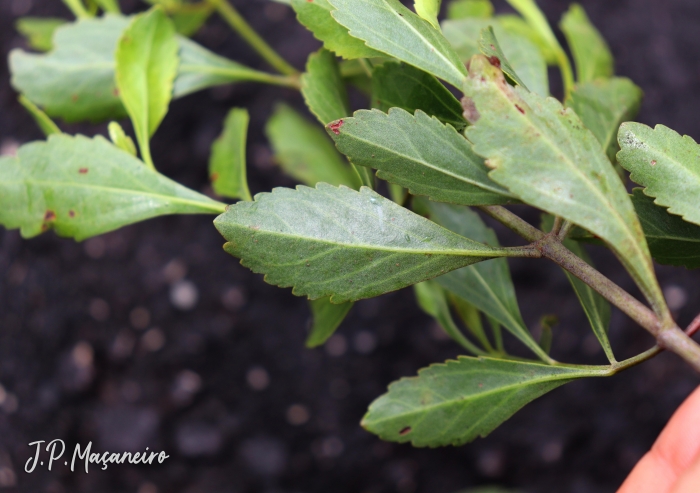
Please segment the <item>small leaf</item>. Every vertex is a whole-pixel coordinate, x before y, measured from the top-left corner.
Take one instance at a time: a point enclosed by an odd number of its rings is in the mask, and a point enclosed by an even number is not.
[[[459,88],[466,75],[466,71],[458,56],[441,33],[396,0],[329,0],[336,10],[331,13],[339,23],[347,28],[352,36],[364,40],[369,47],[387,54],[440,78]]]
[[[224,124],[224,128],[222,133],[212,146],[209,168],[209,172],[215,194],[225,197],[250,201],[252,197],[248,188],[246,168],[246,147],[249,119],[249,115],[247,109],[233,108],[228,114]]]
[[[567,13],[563,16],[560,27],[567,39],[575,60],[577,75],[577,81],[582,84],[600,78],[611,78],[614,72],[614,60],[609,48],[603,37],[592,24],[582,6],[578,4],[572,4]]]
[[[360,184],[358,176],[347,164],[336,150],[322,128],[311,123],[288,106],[280,103],[268,122],[266,128],[266,133],[273,149],[276,161],[286,173],[303,183],[312,186],[319,182],[323,182],[335,185],[344,185],[354,188],[359,188]]]
[[[455,0],[449,3],[447,14],[447,18],[454,20],[468,18],[480,18],[487,19],[492,17],[494,12],[494,7],[490,0]]]
[[[351,114],[346,87],[341,75],[335,55],[329,51],[322,49],[309,57],[306,68],[306,73],[301,77],[302,94],[308,108],[318,119],[322,125],[324,125],[347,116]]]
[[[540,320],[541,331],[540,338],[538,344],[546,354],[550,354],[553,337],[553,329],[559,322],[558,317],[554,315],[544,315]]]
[[[127,152],[135,157],[137,153],[135,145],[132,139],[126,134],[121,126],[116,122],[111,122],[108,126],[108,132],[111,140],[115,146]]]
[[[414,6],[415,12],[422,18],[429,22],[434,28],[438,29],[440,28],[438,18],[442,1],[443,0],[414,0]]]
[[[418,110],[415,116],[395,107],[387,115],[378,110],[360,110],[353,116],[328,126],[329,133],[341,151],[356,165],[379,169],[377,177],[407,188],[412,194],[429,196],[433,200],[472,205],[501,204],[509,202],[512,197],[489,179],[483,161],[472,152],[470,143],[451,126],[446,126]]]
[[[115,55],[116,61],[116,80],[121,99],[131,119],[142,156],[147,165],[153,166],[149,144],[150,137],[154,134],[167,112],[172,95],[173,83],[177,74],[179,62],[178,53],[179,47],[173,24],[161,9],[156,7],[146,13],[135,17],[120,39]]]
[[[346,317],[349,312],[355,304],[351,302],[340,304],[334,304],[330,302],[330,298],[320,298],[308,302],[311,309],[313,318],[313,324],[309,335],[306,341],[307,348],[314,348],[323,345],[334,333]]]
[[[403,109],[412,114],[417,110],[421,110],[429,115],[437,118],[444,123],[449,123],[459,131],[466,126],[466,121],[462,114],[463,110],[460,103],[445,86],[440,83],[435,77],[423,71],[402,63],[388,62],[374,69],[372,75],[372,102],[375,107],[385,112],[394,107]]]
[[[255,202],[240,202],[229,207],[227,211],[216,219],[215,225],[228,242],[224,247],[227,252],[242,259],[241,263],[257,273],[264,273],[266,282],[283,287],[294,287],[293,294],[315,299],[332,295],[331,302],[340,303],[373,297],[409,286],[490,257],[508,255],[507,250],[492,248],[459,236],[403,208],[365,187],[359,193],[345,187],[337,188],[320,182],[315,189],[301,186],[296,190],[277,188],[271,193],[257,194]]]
[[[489,27],[482,30],[479,44],[481,52],[488,57],[491,64],[501,69],[512,80],[517,84],[528,90],[529,90],[526,84],[522,81],[508,61],[497,40],[492,26]]]
[[[682,136],[668,127],[659,124],[653,129],[643,124],[627,122],[620,127],[618,139],[622,150],[617,157],[621,165],[631,173],[631,180],[645,187],[644,194],[656,198],[654,202],[658,205],[669,208],[667,212],[681,216],[687,221],[700,225],[700,209],[698,201],[700,194],[700,165],[698,161],[700,147],[690,136]]]
[[[116,14],[120,14],[121,12],[119,5],[117,0],[93,0],[104,12],[109,13]]]
[[[421,283],[414,285],[414,290],[419,307],[427,314],[434,318],[445,332],[449,336],[456,342],[472,354],[477,355],[483,355],[485,352],[469,341],[459,329],[455,323],[452,317],[443,288],[433,281],[426,281]]]
[[[53,35],[57,28],[63,25],[67,22],[65,19],[55,18],[24,17],[17,20],[15,24],[17,31],[27,38],[30,47],[39,51],[50,51],[53,47]]]
[[[474,335],[484,348],[491,352],[493,348],[489,339],[485,332],[481,318],[481,313],[475,306],[463,299],[453,294],[448,292],[448,299],[471,334]]]
[[[635,189],[632,196],[632,200],[641,223],[653,258],[659,263],[668,265],[683,266],[689,269],[700,268],[700,227],[685,221],[678,216],[669,214],[666,209],[654,204],[654,199],[645,195],[641,189]]]
[[[467,130],[467,137],[474,145],[474,151],[487,158],[486,164],[493,168],[489,176],[495,181],[506,187],[526,203],[568,220],[592,232],[608,243],[617,254],[658,313],[664,313],[665,302],[654,273],[652,262],[642,230],[624,186],[597,140],[572,110],[566,109],[555,99],[542,97],[508,85],[499,69],[491,65],[485,57],[475,57],[470,64],[470,76],[465,86],[466,104],[473,105],[478,116]]]
[[[100,136],[91,139],[81,136],[73,137],[63,134],[49,136],[48,142],[35,142],[21,147],[16,158],[3,158],[0,162],[0,223],[9,229],[21,228],[22,237],[29,238],[53,228],[59,236],[70,237],[81,240],[117,229],[126,225],[167,214],[186,214],[219,213],[224,210],[224,205],[182,186],[146,167],[144,163],[116,147]]]
[[[577,85],[568,101],[568,105],[575,111],[585,125],[596,137],[606,151],[609,158],[613,162],[619,147],[617,141],[617,133],[622,122],[632,120],[638,113],[643,95],[642,90],[627,78],[613,78],[605,80],[599,80]]]
[[[20,103],[30,114],[47,138],[49,135],[62,133],[59,127],[42,111],[28,99],[21,95],[18,99]]]
[[[499,25],[507,32],[516,36],[527,39],[538,48],[548,65],[556,65],[558,61],[557,58],[557,52],[549,44],[547,40],[543,38],[539,32],[531,26],[528,22],[518,15],[510,14],[505,14],[495,17]]]
[[[541,349],[530,333],[521,315],[508,264],[506,259],[496,259],[456,271],[440,277],[436,281],[448,291],[472,304],[478,309],[502,324],[527,347],[545,361],[552,361]],[[494,247],[500,246],[494,231],[486,226],[476,213],[466,208],[425,201],[423,203],[428,212],[429,218],[438,224],[456,233]]]
[[[456,361],[450,361],[421,370],[417,377],[405,378],[391,384],[387,393],[373,402],[362,422],[363,427],[385,440],[404,443],[408,442],[417,447],[433,447],[449,445],[461,445],[487,435],[527,404],[544,394],[576,379],[590,377],[599,377],[608,375],[602,370],[549,365],[484,358],[461,357]]]
[[[323,43],[325,48],[346,59],[367,58],[382,56],[382,54],[368,47],[363,41],[352,36],[348,33],[348,29],[341,25],[332,17],[331,12],[335,8],[326,0],[292,0],[291,4],[297,15],[298,21],[313,33],[314,37]]]

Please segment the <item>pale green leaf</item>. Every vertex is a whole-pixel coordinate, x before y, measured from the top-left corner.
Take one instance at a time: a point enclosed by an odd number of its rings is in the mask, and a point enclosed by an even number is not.
[[[631,173],[631,180],[645,187],[644,194],[655,198],[655,204],[668,208],[669,213],[679,215],[689,222],[700,225],[700,162],[698,158],[700,154],[700,146],[689,136],[682,136],[673,130],[662,125],[658,125],[653,129],[643,124],[627,122],[622,124],[619,131],[619,141],[621,150],[617,157],[620,164]]]
[[[13,87],[45,110],[48,115],[61,118],[69,122],[86,120],[97,121],[120,118],[126,115],[116,87],[114,54],[117,43],[123,31],[128,27],[130,18],[113,15],[107,15],[101,18],[84,19],[58,28],[55,33],[55,49],[47,54],[33,54],[13,49],[9,58]],[[198,90],[217,85],[241,81],[269,81],[270,76],[216,55],[187,39],[179,36],[181,62],[172,97],[177,98]]]
[[[604,370],[545,365],[541,364],[482,358],[461,357],[456,361],[450,361],[421,370],[417,377],[405,378],[391,384],[388,392],[373,402],[362,422],[363,427],[385,440],[404,443],[408,442],[417,447],[433,447],[449,445],[461,445],[487,435],[527,404],[546,393],[579,378],[607,376]]]
[[[627,78],[613,78],[611,79],[601,79],[577,85],[567,103],[577,114],[585,125],[596,137],[606,151],[609,158],[613,162],[619,147],[617,141],[617,133],[622,122],[632,120],[638,113],[643,95],[642,90]]]
[[[333,304],[328,297],[309,301],[309,305],[311,309],[313,318],[313,324],[309,335],[306,341],[306,347],[313,348],[323,345],[334,333],[346,317],[349,312],[355,303],[350,302],[339,304]]]
[[[65,19],[55,18],[24,17],[17,20],[15,24],[17,31],[27,38],[30,47],[39,51],[50,51],[53,47],[53,35],[57,28],[63,25],[67,22]]]
[[[417,111],[415,116],[399,108],[394,108],[387,114],[377,110],[360,110],[352,117],[329,125],[329,133],[336,142],[338,149],[356,165],[370,167],[378,170],[378,177],[406,188],[413,194],[429,196],[433,200],[472,205],[501,204],[511,201],[512,196],[489,179],[482,159],[473,153],[470,143],[452,127],[430,117],[421,111]]]
[[[272,147],[276,161],[285,172],[300,182],[312,186],[319,182],[323,182],[335,185],[344,185],[354,188],[359,188],[360,184],[358,176],[337,151],[322,128],[310,122],[287,105],[280,104],[268,121],[265,131]]]
[[[467,339],[454,322],[443,288],[433,281],[425,281],[414,285],[414,290],[419,307],[427,314],[434,318],[445,332],[450,337],[473,355],[482,355],[486,352],[479,348]]]
[[[365,187],[358,192],[342,186],[338,188],[320,182],[315,189],[299,186],[297,190],[278,188],[269,193],[257,194],[254,202],[238,202],[215,220],[215,225],[228,242],[224,247],[227,252],[242,259],[240,263],[257,273],[264,273],[267,282],[282,287],[294,287],[293,294],[314,299],[330,296],[333,304],[373,297],[409,286],[490,257],[508,255],[507,250],[493,248],[459,236],[407,210]]]
[[[328,50],[323,49],[309,56],[306,68],[306,73],[301,76],[301,91],[307,106],[320,122],[324,125],[347,116],[351,114],[346,87],[341,75],[335,55]]]
[[[119,40],[115,54],[116,62],[116,81],[121,99],[131,119],[141,154],[147,164],[153,166],[149,145],[150,138],[155,132],[166,115],[172,95],[173,84],[178,71],[179,59],[178,55],[179,47],[173,24],[161,8],[156,7],[134,18]]]
[[[529,90],[527,86],[518,75],[509,62],[506,56],[503,52],[497,40],[492,26],[489,26],[481,31],[479,46],[482,53],[487,56],[492,64],[502,69],[503,72],[512,80],[517,84]]]
[[[438,18],[440,11],[442,0],[414,0],[414,6],[415,12],[422,18],[428,21],[434,28],[438,29],[440,28]]]
[[[233,108],[228,114],[224,123],[224,128],[222,133],[217,139],[212,146],[209,168],[209,172],[215,194],[225,197],[244,200],[252,200],[247,181],[246,162],[246,145],[249,122],[250,118],[247,109]]]
[[[592,81],[599,78],[610,78],[614,73],[614,62],[612,54],[605,40],[591,22],[582,6],[578,4],[572,4],[568,12],[564,15],[560,24],[560,28],[565,35],[575,61],[578,82],[582,83]]]
[[[352,36],[348,33],[348,29],[338,23],[331,15],[333,8],[328,0],[292,0],[291,4],[297,15],[298,21],[313,33],[316,39],[323,42],[325,48],[346,59],[367,58],[382,56],[382,54],[368,47],[363,41]]]
[[[677,266],[683,266],[689,269],[695,269],[700,268],[700,227],[685,221],[680,216],[669,214],[665,208],[654,205],[654,199],[645,195],[641,189],[635,189],[632,196],[632,200],[645,233],[653,258],[659,263]]]
[[[541,349],[530,333],[521,315],[508,264],[506,259],[495,259],[455,271],[440,277],[436,281],[448,291],[472,304],[479,310],[496,320],[539,357],[546,361],[552,361]],[[466,208],[431,202],[424,202],[430,219],[442,226],[461,235],[494,247],[500,246],[494,231],[486,226],[476,213]]]
[[[510,14],[505,14],[495,17],[499,25],[506,31],[514,35],[527,39],[539,49],[545,60],[548,65],[556,65],[557,61],[557,53],[541,35],[538,31],[533,28],[528,22],[518,15]]]
[[[108,132],[110,139],[115,146],[127,152],[133,156],[137,155],[136,147],[132,139],[124,131],[120,124],[116,122],[111,122],[108,126]]]
[[[369,47],[396,58],[442,79],[459,88],[466,75],[466,71],[458,56],[441,33],[424,20],[404,6],[397,0],[329,0],[336,10],[331,13],[337,21],[348,29],[351,35],[364,40]]]
[[[196,4],[185,5],[175,12],[170,13],[177,32],[185,36],[190,37],[197,33],[207,21],[214,11],[214,6],[208,2],[204,1]]]
[[[28,99],[21,95],[18,99],[20,103],[30,114],[44,134],[47,136],[54,134],[60,134],[61,130],[47,115]]]
[[[560,102],[552,98],[545,98],[508,85],[501,71],[490,64],[485,57],[475,57],[470,64],[470,76],[465,86],[466,101],[474,108],[472,114],[474,125],[467,128],[467,137],[474,145],[474,151],[487,158],[486,164],[493,169],[489,177],[504,186],[526,203],[563,218],[592,232],[608,243],[617,254],[658,313],[663,313],[665,304],[655,274],[643,232],[624,186],[599,143],[572,110],[563,108]]]
[[[466,126],[466,121],[462,114],[463,110],[460,103],[445,86],[433,76],[421,70],[403,63],[388,62],[374,69],[372,75],[372,102],[375,107],[385,112],[394,107],[403,109],[412,114],[417,110],[421,110],[445,123],[449,123],[459,131]]]
[[[447,11],[447,19],[479,18],[492,18],[494,11],[494,7],[490,0],[454,0],[449,3]]]
[[[47,142],[35,142],[21,147],[16,158],[3,158],[0,162],[0,223],[9,229],[20,228],[23,237],[32,237],[53,228],[58,235],[81,240],[117,229],[123,226],[154,217],[171,214],[221,213],[224,209],[224,205],[186,188],[148,168],[139,160],[114,146],[101,136],[91,139],[81,136],[73,137],[62,134],[50,136]]]

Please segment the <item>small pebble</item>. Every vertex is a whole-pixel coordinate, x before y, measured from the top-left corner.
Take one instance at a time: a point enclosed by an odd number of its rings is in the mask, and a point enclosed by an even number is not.
[[[374,334],[368,331],[361,331],[355,335],[353,345],[356,351],[361,354],[366,355],[372,353],[376,347],[377,343],[376,338]]]
[[[99,322],[103,322],[108,320],[110,316],[110,308],[108,304],[105,300],[98,298],[94,298],[90,303],[88,311],[92,318]]]
[[[260,367],[255,367],[250,369],[247,373],[246,378],[248,384],[250,388],[256,391],[262,391],[266,389],[270,384],[270,378],[268,372],[264,368]]]
[[[154,328],[149,330],[142,336],[141,341],[143,348],[151,352],[156,352],[163,348],[165,344],[165,335],[162,330],[158,328]]]
[[[315,443],[312,447],[316,456],[320,458],[330,458],[330,459],[339,457],[344,452],[344,444],[342,440],[336,436],[332,436]]]
[[[95,237],[85,241],[84,246],[84,250],[86,254],[89,258],[97,260],[101,258],[105,255],[106,249],[106,244],[105,240],[101,237]]]
[[[132,353],[135,343],[135,339],[130,330],[126,329],[122,329],[115,338],[110,349],[111,356],[116,359],[123,359],[129,357]]]
[[[184,279],[187,274],[188,269],[186,264],[182,260],[178,259],[174,259],[165,266],[163,270],[163,276],[166,281],[170,284],[175,283]]]
[[[158,493],[159,491],[157,487],[157,486],[152,483],[148,482],[144,483],[142,483],[139,487],[137,491],[137,493]]]
[[[202,379],[198,374],[190,370],[183,370],[176,375],[173,386],[172,395],[174,400],[179,403],[188,403],[196,393],[200,392],[202,385]]]
[[[228,310],[232,311],[236,311],[243,307],[247,303],[246,297],[243,291],[240,287],[233,287],[226,290],[221,297],[221,301],[224,307]]]
[[[325,345],[325,350],[327,354],[333,357],[338,357],[342,356],[346,353],[347,349],[347,341],[345,337],[339,334],[336,334],[329,338]]]
[[[196,305],[198,301],[199,295],[197,287],[193,282],[186,280],[182,280],[173,284],[170,289],[170,300],[173,306],[178,309],[184,311],[192,310]]]
[[[84,369],[92,367],[94,355],[94,351],[91,345],[87,342],[81,341],[74,347],[71,353],[71,358],[75,367],[79,369]]]
[[[682,288],[675,285],[671,285],[666,287],[663,291],[665,297],[669,308],[674,311],[679,310],[685,306],[687,302],[688,298],[686,291]]]
[[[151,321],[151,317],[150,313],[147,308],[141,307],[137,307],[130,311],[129,318],[131,324],[135,329],[144,330],[149,326]]]
[[[288,423],[295,426],[299,426],[304,424],[308,422],[310,418],[310,414],[308,409],[306,406],[299,404],[294,404],[287,409],[286,416]]]
[[[547,463],[553,463],[557,462],[561,458],[563,450],[563,444],[559,441],[550,441],[542,448],[541,453],[542,460]]]

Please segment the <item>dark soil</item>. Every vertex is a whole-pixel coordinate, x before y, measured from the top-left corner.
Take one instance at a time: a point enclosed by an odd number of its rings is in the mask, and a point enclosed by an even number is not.
[[[366,406],[392,381],[459,352],[413,304],[410,290],[359,303],[329,347],[313,350],[303,348],[309,317],[305,301],[265,283],[224,253],[210,217],[172,217],[148,221],[82,244],[48,234],[25,242],[16,231],[0,231],[0,381],[6,393],[0,392],[0,490],[28,492],[168,492],[449,493],[477,485],[498,484],[531,492],[612,493],[651,444],[677,406],[699,382],[697,376],[675,356],[667,354],[612,379],[574,382],[532,403],[488,437],[462,447],[431,450],[383,443],[358,427]],[[700,42],[697,38],[700,4],[693,0],[584,0],[584,6],[610,42],[618,61],[618,73],[633,78],[647,93],[640,121],[666,124],[683,133],[697,136],[700,118]],[[162,172],[195,189],[206,190],[208,150],[229,107],[245,106],[251,109],[250,163],[251,189],[257,192],[294,184],[275,169],[261,129],[276,100],[285,99],[300,108],[300,96],[290,91],[244,84],[214,90],[176,101],[155,139],[154,154]],[[556,313],[562,322],[555,332],[554,357],[569,362],[603,362],[603,358],[563,274],[543,261],[512,262],[525,318],[533,328],[543,313]],[[69,471],[62,463],[26,474],[23,466],[33,451],[30,441],[64,439],[71,455],[76,442],[98,451],[165,450],[170,457],[163,465],[92,467],[89,474]],[[235,2],[249,19],[299,68],[317,44],[298,24],[286,6],[260,0]],[[4,149],[42,137],[31,120],[17,104],[5,63],[0,66],[0,141]],[[60,2],[45,0],[3,0],[0,4],[0,44],[3,56],[24,43],[11,26],[20,15],[67,15]],[[687,298],[676,314],[681,325],[690,322],[700,306],[697,274],[681,269],[659,268],[661,286]],[[207,47],[253,66],[265,67],[219,20],[213,19],[196,39]],[[651,338],[618,312],[613,319],[612,342],[621,357],[650,347]],[[601,252],[593,251],[601,267],[626,288],[633,288],[616,262]],[[193,309],[180,311],[171,302],[171,292],[191,296],[193,286],[199,297]],[[551,20],[559,18],[569,1],[541,0]],[[104,133],[104,127],[70,126],[67,132]],[[132,10],[142,6],[134,1],[121,3]]]

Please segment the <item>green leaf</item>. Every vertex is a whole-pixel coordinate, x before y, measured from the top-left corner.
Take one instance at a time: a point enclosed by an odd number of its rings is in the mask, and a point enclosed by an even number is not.
[[[396,0],[329,0],[336,9],[332,14],[339,23],[347,28],[352,36],[364,40],[369,47],[387,54],[440,78],[459,88],[466,75],[466,71],[458,56],[441,33]]]
[[[335,185],[344,185],[354,188],[360,188],[359,178],[336,150],[322,128],[311,123],[287,105],[279,104],[268,122],[266,128],[266,134],[272,146],[276,161],[286,173],[303,183],[312,186],[319,182],[323,182]]]
[[[399,108],[393,108],[387,115],[378,110],[360,110],[351,118],[344,119],[328,126],[329,133],[336,142],[338,149],[356,165],[379,169],[377,177],[407,188],[413,195],[427,195],[433,200],[472,205],[501,204],[511,201],[512,197],[502,188],[490,181],[482,159],[474,154],[468,141],[453,128],[444,124],[418,110],[414,116]]]
[[[323,345],[333,334],[344,320],[354,304],[351,302],[339,304],[335,304],[331,303],[330,298],[320,298],[308,302],[311,309],[313,318],[313,324],[309,335],[306,341],[307,348],[314,348]]]
[[[17,20],[15,24],[17,31],[27,38],[30,47],[39,51],[49,51],[54,47],[52,41],[53,35],[57,28],[63,25],[67,22],[65,19],[55,18],[24,17]]]
[[[338,23],[331,14],[333,7],[327,0],[292,0],[291,4],[297,15],[298,21],[313,33],[314,37],[323,43],[325,48],[346,59],[367,58],[382,56],[382,54],[368,47],[363,41],[352,36],[348,33],[348,29]]]
[[[55,49],[47,54],[33,54],[14,49],[9,56],[13,87],[45,110],[48,115],[61,118],[69,122],[88,120],[99,121],[122,118],[126,115],[116,87],[114,54],[117,43],[122,33],[129,26],[129,18],[112,15],[107,15],[101,18],[86,19],[60,27],[55,34]],[[270,75],[256,71],[216,55],[187,39],[179,37],[181,66],[175,83],[173,97],[177,98],[198,90],[217,85],[248,80],[269,82]]]
[[[511,14],[506,14],[495,17],[499,25],[507,32],[517,36],[527,39],[538,48],[548,65],[557,65],[557,52],[549,45],[548,41],[543,38],[538,31],[534,29],[531,25],[520,16]]]
[[[528,90],[527,86],[518,75],[509,62],[506,56],[503,52],[497,40],[492,25],[481,31],[481,35],[479,45],[481,52],[488,57],[491,63],[499,68],[512,80],[517,84]]]
[[[317,117],[321,124],[325,125],[333,121],[351,115],[346,87],[341,75],[335,55],[329,51],[322,49],[309,57],[306,68],[306,73],[302,75],[301,80],[302,94],[309,110]]]
[[[127,152],[135,157],[137,153],[135,145],[132,139],[126,134],[121,126],[116,122],[111,122],[108,126],[108,131],[110,139],[115,146]]]
[[[621,150],[617,157],[620,164],[631,173],[631,180],[645,187],[644,194],[655,198],[655,204],[668,208],[669,213],[679,215],[689,222],[700,225],[700,208],[697,200],[700,195],[700,164],[698,160],[700,146],[689,136],[682,136],[668,127],[659,124],[653,129],[643,124],[627,122],[621,125],[618,138]]]
[[[433,27],[439,30],[440,27],[438,19],[442,0],[414,0],[414,6],[415,12],[422,18],[429,22]]]
[[[21,228],[22,237],[32,237],[53,228],[58,235],[81,240],[117,229],[126,225],[154,217],[171,214],[219,213],[224,210],[224,205],[186,188],[146,167],[144,163],[116,147],[100,136],[91,139],[81,136],[74,137],[63,134],[51,135],[47,142],[34,142],[21,147],[16,158],[3,158],[0,162],[0,223],[9,229]]]
[[[669,214],[666,209],[655,205],[654,199],[645,195],[641,189],[635,189],[632,196],[632,200],[646,236],[653,257],[658,263],[677,266],[683,266],[689,269],[700,268],[700,227],[685,221],[678,216]]]
[[[624,186],[597,140],[572,110],[566,109],[555,99],[542,97],[507,84],[500,70],[492,66],[485,57],[475,57],[470,64],[470,76],[465,86],[466,102],[475,109],[471,112],[474,125],[467,128],[467,137],[474,145],[474,151],[487,158],[486,164],[493,169],[489,176],[515,194],[526,203],[563,218],[594,233],[611,246],[659,314],[664,312],[665,303],[657,281],[644,235]]]
[[[508,255],[507,250],[492,248],[459,236],[403,208],[365,187],[358,192],[345,187],[337,188],[320,182],[315,189],[301,186],[296,190],[277,188],[271,193],[257,194],[255,202],[238,202],[215,220],[215,225],[228,242],[224,247],[227,252],[242,259],[240,263],[257,273],[264,273],[266,282],[283,287],[294,287],[293,294],[315,299],[332,295],[331,302],[338,303],[373,297],[409,286],[490,257]]]
[[[485,332],[481,318],[481,312],[473,305],[462,298],[448,292],[448,297],[455,310],[471,334],[475,336],[485,349],[492,352],[493,348],[489,339]]]
[[[93,0],[104,12],[109,13],[116,14],[120,14],[121,12],[119,5],[117,0]]]
[[[475,355],[482,355],[486,353],[467,339],[454,322],[443,288],[433,281],[425,281],[414,285],[414,290],[418,304],[423,311],[435,319],[446,334],[468,351]]]
[[[197,33],[207,21],[214,11],[213,5],[208,2],[199,2],[201,3],[185,5],[176,11],[170,14],[177,32],[183,36],[190,37]]]
[[[155,132],[165,116],[172,96],[173,83],[177,74],[179,62],[178,53],[179,47],[173,24],[161,8],[156,7],[147,12],[135,17],[120,38],[115,55],[116,61],[116,80],[121,99],[131,119],[142,156],[147,165],[153,166],[149,144],[150,138]]]
[[[632,120],[638,113],[643,95],[643,91],[627,78],[613,78],[604,80],[598,80],[577,85],[567,103],[577,114],[585,125],[596,137],[606,151],[609,158],[614,162],[619,148],[616,137],[620,126],[622,122]]]
[[[459,131],[467,125],[462,113],[463,111],[460,103],[445,86],[440,83],[435,77],[423,71],[402,63],[387,62],[373,70],[372,79],[372,101],[374,106],[385,112],[394,107],[403,109],[412,114],[417,110],[421,110],[445,123],[449,123]]]
[[[417,447],[433,447],[449,445],[461,445],[487,435],[527,404],[544,394],[576,379],[590,377],[607,376],[604,370],[545,365],[541,364],[482,358],[461,357],[456,361],[450,361],[421,370],[417,377],[405,378],[391,384],[388,393],[373,401],[361,425],[384,440],[404,443],[408,442]]]
[[[506,259],[496,259],[458,270],[440,277],[436,281],[448,291],[472,304],[479,310],[499,322],[527,347],[545,361],[552,361],[541,349],[524,322],[518,306],[517,298]],[[493,247],[498,247],[499,243],[494,231],[486,226],[476,213],[466,208],[431,202],[424,202],[431,220],[456,233]]]
[[[473,55],[478,54],[485,48],[490,56],[496,56],[501,64],[522,80],[525,86],[534,92],[543,95],[549,95],[549,86],[546,62],[540,50],[526,37],[519,34],[513,34],[501,27],[496,19],[487,20],[481,19],[465,19],[457,21],[448,21],[443,24],[443,32],[453,45],[463,61],[467,63]],[[498,43],[489,42],[480,44],[483,30],[492,26]],[[491,33],[485,32],[486,36],[493,37]]]
[[[47,136],[54,134],[60,134],[61,132],[60,128],[42,111],[34,104],[30,100],[21,95],[18,99],[20,103],[30,114],[44,134]]]
[[[448,5],[447,18],[453,20],[467,18],[482,18],[486,19],[492,17],[494,12],[494,7],[490,0],[454,0]]]
[[[248,188],[246,168],[246,143],[250,117],[246,109],[234,108],[228,114],[224,124],[224,128],[222,133],[212,146],[209,168],[209,172],[215,194],[225,197],[250,201],[252,197]]]
[[[578,4],[572,4],[560,23],[560,28],[565,35],[574,57],[577,75],[577,82],[582,83],[592,81],[599,78],[610,78],[614,73],[614,60],[609,48],[603,37],[592,24],[582,6]]]

